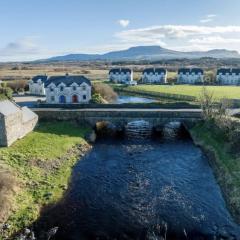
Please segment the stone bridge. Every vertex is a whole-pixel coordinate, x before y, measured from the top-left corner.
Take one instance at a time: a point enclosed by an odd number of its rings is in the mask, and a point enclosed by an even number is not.
[[[149,122],[153,127],[161,125],[173,121],[179,121],[186,125],[192,124],[198,121],[202,120],[202,111],[199,109],[146,109],[118,108],[120,109],[114,108],[106,108],[98,109],[100,108],[92,109],[72,109],[50,108],[34,108],[33,111],[38,114],[40,120],[56,120],[77,121],[81,123],[86,123],[95,126],[97,122],[106,121],[110,122],[117,125],[123,126],[132,121],[140,120],[144,120]]]

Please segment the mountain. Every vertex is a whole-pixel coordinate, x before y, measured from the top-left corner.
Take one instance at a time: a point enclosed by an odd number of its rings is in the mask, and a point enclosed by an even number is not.
[[[166,49],[159,46],[139,46],[137,47],[132,47],[126,50],[117,51],[113,51],[108,53],[102,54],[71,54],[62,56],[58,56],[47,59],[40,61],[94,61],[101,60],[112,61],[135,60],[150,60],[171,59],[179,59],[186,58],[193,59],[206,57],[217,58],[240,58],[240,54],[236,51],[232,51],[224,49],[216,49],[208,51],[183,52]]]

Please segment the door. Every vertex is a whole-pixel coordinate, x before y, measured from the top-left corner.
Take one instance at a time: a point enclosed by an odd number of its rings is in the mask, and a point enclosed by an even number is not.
[[[66,97],[62,95],[62,96],[59,97],[59,102],[62,103],[66,103]]]
[[[72,98],[72,102],[74,103],[78,103],[78,96],[77,95],[73,95]]]

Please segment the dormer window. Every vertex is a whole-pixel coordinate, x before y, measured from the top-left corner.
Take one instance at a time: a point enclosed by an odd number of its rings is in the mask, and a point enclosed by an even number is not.
[[[50,90],[52,93],[54,91],[53,87],[51,87]]]
[[[77,89],[77,87],[75,86],[73,86],[73,91],[76,91]]]
[[[85,91],[86,90],[86,86],[82,86],[82,90]]]
[[[60,91],[64,91],[64,86],[60,86]]]

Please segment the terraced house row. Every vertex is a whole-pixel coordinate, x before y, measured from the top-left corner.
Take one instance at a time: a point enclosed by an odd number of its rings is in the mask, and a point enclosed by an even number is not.
[[[177,76],[177,83],[182,84],[200,84],[204,82],[204,70],[200,68],[179,68]],[[139,82],[147,84],[167,84],[167,78],[168,74],[167,69],[163,68],[147,68],[143,70],[141,78]],[[240,69],[235,68],[231,69],[222,68],[217,70],[216,83],[220,85],[240,85]],[[133,80],[133,70],[129,68],[114,68],[109,71],[109,81],[116,83],[132,85],[136,85],[138,83]]]

